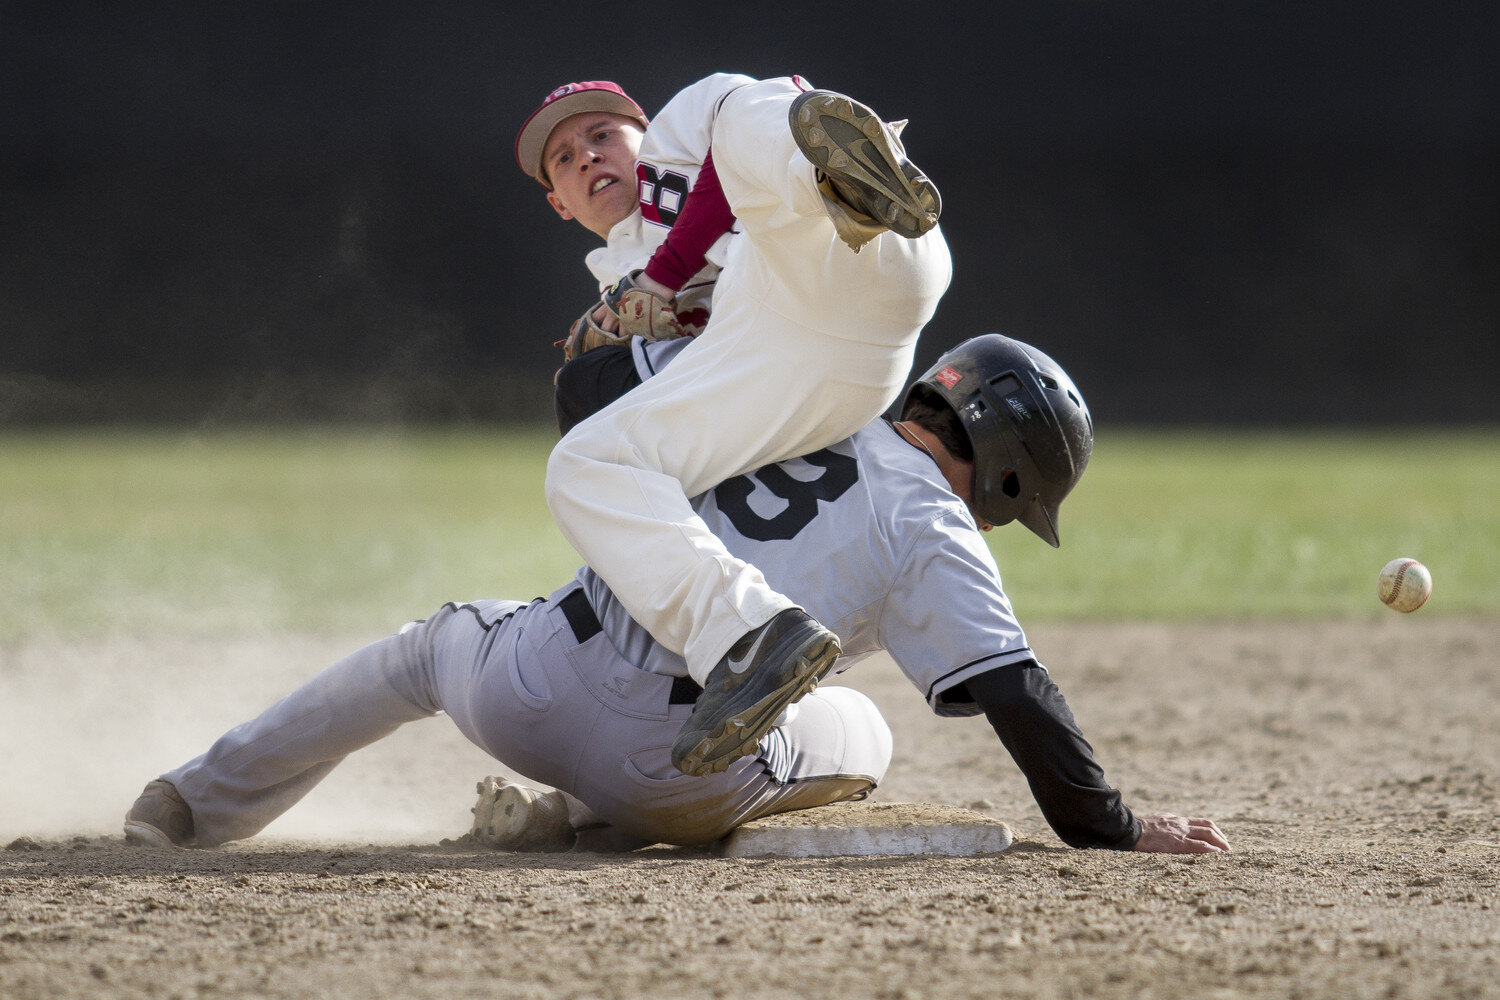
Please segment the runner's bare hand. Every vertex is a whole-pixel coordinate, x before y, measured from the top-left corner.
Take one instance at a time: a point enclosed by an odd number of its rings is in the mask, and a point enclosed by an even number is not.
[[[1230,850],[1228,841],[1212,820],[1201,818],[1186,818],[1171,814],[1156,814],[1141,818],[1142,833],[1134,848],[1135,851],[1180,854],[1191,854],[1225,852]]]

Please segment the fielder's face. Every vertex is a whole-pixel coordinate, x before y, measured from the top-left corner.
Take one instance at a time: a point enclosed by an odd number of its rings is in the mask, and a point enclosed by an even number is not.
[[[565,220],[574,220],[606,240],[610,229],[633,212],[638,204],[636,177],[637,158],[643,132],[631,118],[604,112],[587,112],[563,119],[554,129],[543,148],[541,167],[552,188],[547,197],[554,210]]]

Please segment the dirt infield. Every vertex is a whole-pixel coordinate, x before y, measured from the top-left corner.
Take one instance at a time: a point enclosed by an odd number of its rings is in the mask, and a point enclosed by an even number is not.
[[[177,764],[350,644],[293,637],[232,644],[38,644],[0,650],[0,744],[10,773],[0,803],[0,998],[78,997],[818,997],[1500,997],[1500,651],[1500,620],[1459,621],[1419,614],[1330,624],[1052,626],[1030,630],[1111,777],[1138,811],[1173,811],[1216,818],[1235,848],[1230,855],[1181,858],[1066,850],[1046,829],[1018,773],[982,720],[937,720],[893,668],[863,667],[847,680],[879,701],[897,736],[896,758],[876,802],[920,801],[976,807],[1011,824],[1018,842],[1007,854],[972,858],[720,859],[705,851],[652,849],[629,855],[497,855],[439,842],[462,833],[475,779],[496,769],[440,720],[416,724],[352,760],[259,840],[225,850],[160,854],[123,847],[117,821],[146,778]]]

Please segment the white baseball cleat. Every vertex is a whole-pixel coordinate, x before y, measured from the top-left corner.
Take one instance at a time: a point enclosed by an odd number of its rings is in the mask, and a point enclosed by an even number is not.
[[[576,834],[569,817],[568,808],[561,791],[544,792],[507,779],[488,776],[477,783],[478,801],[473,810],[474,820],[470,835],[481,844],[497,850],[541,852],[567,851],[574,846]]]
[[[174,850],[194,846],[196,841],[192,811],[174,785],[167,781],[159,779],[148,783],[125,817],[124,832],[127,843],[163,850]]]

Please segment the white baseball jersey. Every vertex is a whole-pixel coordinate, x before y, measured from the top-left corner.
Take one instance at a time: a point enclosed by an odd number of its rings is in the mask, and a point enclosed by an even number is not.
[[[719,103],[728,92],[755,80],[739,74],[720,73],[708,77],[680,91],[652,118],[643,138],[637,162],[638,209],[611,229],[606,246],[591,251],[584,259],[603,289],[632,271],[643,268],[666,238],[697,178],[710,147],[713,122]],[[709,309],[715,281],[725,261],[730,234],[725,234],[707,250],[707,264],[676,294],[677,311],[685,313],[698,308]]]
[[[940,715],[969,715],[978,709],[966,700],[944,701],[943,693],[968,678],[1000,666],[1035,658],[1002,587],[999,569],[964,503],[951,492],[932,459],[906,442],[890,424],[879,420],[847,439],[817,453],[764,468],[730,480],[693,500],[693,507],[732,554],[758,566],[771,586],[791,597],[839,636],[845,653],[838,663],[840,671],[879,650],[887,651]],[[647,671],[683,676],[689,673],[684,659],[660,646],[628,616],[603,581],[586,567],[578,574],[605,630],[625,658]]]

